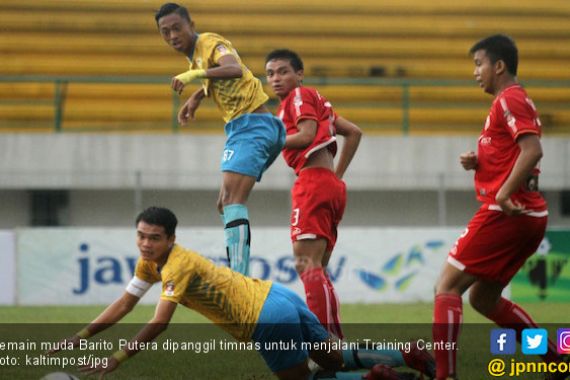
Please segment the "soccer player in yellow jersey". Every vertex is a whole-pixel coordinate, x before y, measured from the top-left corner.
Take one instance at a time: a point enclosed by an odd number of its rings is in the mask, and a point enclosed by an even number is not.
[[[240,341],[252,341],[272,371],[281,379],[339,379],[354,380],[362,378],[362,373],[312,373],[308,364],[308,356],[327,371],[351,370],[369,368],[368,379],[415,379],[411,373],[397,373],[391,367],[409,364],[395,358],[393,350],[335,350],[335,345],[322,325],[298,295],[285,287],[272,282],[249,278],[226,267],[217,266],[207,259],[192,251],[175,244],[176,216],[167,208],[149,207],[136,218],[137,241],[140,257],[137,263],[134,276],[123,295],[109,306],[85,328],[67,339],[59,347],[79,346],[81,339],[86,339],[104,330],[119,321],[130,312],[153,283],[161,282],[162,291],[154,316],[123,349],[114,353],[105,364],[80,369],[88,374],[100,372],[101,378],[107,373],[116,370],[121,363],[132,356],[166,329],[178,304],[198,311]],[[272,350],[270,346],[280,342],[295,342],[288,350]],[[422,351],[415,351],[418,363],[411,368],[422,370]],[[302,347],[304,342],[315,348],[310,351]]]
[[[154,14],[157,25],[163,39],[176,51],[183,54],[189,60],[189,70],[174,77],[171,84],[172,88],[179,93],[193,80],[201,80],[201,86],[180,109],[178,119],[181,124],[186,124],[194,115],[204,97],[211,97],[218,106],[226,123],[225,130],[227,138],[221,160],[222,184],[217,204],[225,227],[225,240],[231,268],[248,276],[249,268],[250,230],[248,212],[246,201],[256,181],[260,180],[263,173],[273,162],[280,152],[285,140],[285,130],[280,120],[272,115],[265,104],[269,97],[264,92],[261,83],[242,62],[237,52],[229,41],[215,33],[197,33],[187,9],[175,3],[166,3]]]

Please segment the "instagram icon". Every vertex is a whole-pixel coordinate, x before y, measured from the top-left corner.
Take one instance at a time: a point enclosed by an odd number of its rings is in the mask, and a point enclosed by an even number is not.
[[[570,354],[570,328],[561,328],[557,330],[557,352],[561,354]]]

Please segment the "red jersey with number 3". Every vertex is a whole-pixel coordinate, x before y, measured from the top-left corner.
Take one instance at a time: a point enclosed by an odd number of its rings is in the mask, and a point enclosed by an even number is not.
[[[516,84],[505,88],[494,100],[492,105],[483,130],[478,141],[478,164],[475,175],[475,186],[478,200],[488,205],[496,205],[495,196],[509,176],[520,153],[520,149],[517,143],[517,139],[524,134],[534,134],[541,137],[541,125],[536,108],[524,89],[520,85]],[[546,202],[538,191],[538,180],[539,170],[538,165],[516,193],[511,196],[512,201],[517,201],[526,206],[526,209],[539,211],[546,209]]]
[[[277,112],[278,116],[283,122],[286,128],[287,135],[294,134],[298,132],[297,126],[300,121],[307,119],[316,121],[317,125],[316,135],[311,144],[306,149],[282,149],[283,156],[288,165],[293,168],[297,176],[311,154],[325,147],[335,156],[337,149],[334,122],[336,116],[332,108],[332,105],[314,89],[306,87],[297,87],[289,93],[287,97],[282,100]]]

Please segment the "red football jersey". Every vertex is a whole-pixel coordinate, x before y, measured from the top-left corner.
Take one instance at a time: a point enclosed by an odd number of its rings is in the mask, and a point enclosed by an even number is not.
[[[516,141],[518,137],[524,134],[532,134],[541,135],[541,125],[536,108],[524,89],[517,84],[506,88],[495,98],[492,105],[483,130],[478,141],[478,164],[475,175],[475,187],[478,200],[484,203],[492,205],[496,204],[495,198],[498,191],[509,176],[520,153],[520,149]],[[537,190],[539,169],[537,165],[529,178],[511,198],[511,199],[519,202],[531,210],[546,210],[546,202]]]
[[[300,121],[304,119],[316,120],[317,128],[315,137],[312,143],[306,148],[302,150],[298,149],[283,149],[283,156],[288,165],[294,169],[297,176],[311,154],[322,148],[327,147],[334,157],[337,150],[334,122],[336,116],[332,108],[332,105],[314,89],[306,87],[297,87],[289,93],[287,97],[283,99],[278,109],[277,114],[284,124],[288,135],[293,134],[298,132],[297,126]]]

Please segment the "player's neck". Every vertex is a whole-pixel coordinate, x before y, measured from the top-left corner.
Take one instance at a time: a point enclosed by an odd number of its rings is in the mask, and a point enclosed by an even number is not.
[[[173,247],[170,247],[169,250],[156,261],[155,262],[160,271],[161,268],[165,265],[168,260],[169,256],[171,253],[173,249]]]
[[[187,49],[188,50],[184,51],[185,56],[192,60],[194,54],[195,48],[199,34],[198,36],[198,33],[194,33],[194,34],[192,37],[190,44]]]
[[[498,84],[495,88],[494,96],[497,96],[503,92],[507,88],[518,84],[518,81],[516,77],[510,76],[506,78],[498,83]]]

